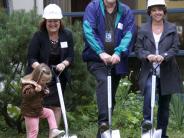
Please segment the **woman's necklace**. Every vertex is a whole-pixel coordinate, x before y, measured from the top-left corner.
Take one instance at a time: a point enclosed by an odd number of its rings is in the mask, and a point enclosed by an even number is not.
[[[51,46],[54,48],[56,48],[58,44],[58,40],[51,40],[50,38]]]
[[[159,34],[163,32],[163,27],[153,27],[153,31],[155,34]]]
[[[49,36],[50,42],[52,47],[55,48],[57,47],[58,41],[59,39],[58,34],[54,33],[55,34],[49,34]]]
[[[155,34],[159,34],[163,32],[163,23],[162,23],[158,25],[154,25],[153,23],[152,27],[153,31]]]
[[[51,44],[55,44],[54,45],[58,43],[58,40],[52,40],[50,39]]]
[[[51,45],[53,48],[56,48],[58,44],[58,39],[59,41],[58,35],[54,34],[56,35],[51,35],[49,36]]]
[[[156,34],[160,34],[162,32],[161,29],[158,29],[154,30]]]

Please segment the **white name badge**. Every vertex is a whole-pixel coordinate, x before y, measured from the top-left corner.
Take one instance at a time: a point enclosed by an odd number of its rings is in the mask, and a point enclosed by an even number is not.
[[[122,23],[118,23],[118,29],[123,30],[123,24]]]
[[[112,40],[112,34],[109,32],[105,32],[105,42],[111,42]]]
[[[60,42],[61,49],[62,48],[68,48],[68,43],[66,42]]]

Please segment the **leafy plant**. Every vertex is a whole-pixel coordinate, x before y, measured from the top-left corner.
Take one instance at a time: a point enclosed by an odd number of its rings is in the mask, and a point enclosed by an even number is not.
[[[171,111],[170,109],[171,113],[171,118],[173,118],[174,122],[171,122],[174,124],[175,128],[179,129],[183,128],[184,118],[184,101],[183,97],[184,99],[183,95],[179,94],[174,94],[176,95],[173,95],[171,100],[170,107]]]
[[[17,127],[16,122],[18,121],[20,127],[21,122],[21,118],[13,123],[13,119],[9,116],[10,114],[6,111],[10,111],[10,109],[7,110],[8,104],[10,104],[14,107],[15,106],[20,106],[21,97],[20,96],[20,87],[19,83],[20,79],[25,73],[24,73],[26,66],[27,58],[26,60],[27,52],[27,47],[32,36],[35,31],[37,31],[39,23],[41,19],[34,11],[30,12],[20,11],[16,11],[9,15],[5,12],[0,12],[0,17],[1,21],[0,26],[0,49],[1,47],[0,54],[0,73],[3,77],[3,83],[4,87],[1,91],[0,96],[0,109],[1,113],[0,114],[4,116],[6,121],[9,126],[13,128]],[[81,22],[77,22],[72,25],[68,22],[65,24],[72,30],[74,38],[74,42],[75,46],[74,48],[75,54],[75,60],[71,70],[72,78],[72,91],[68,88],[65,94],[65,99],[67,107],[67,111],[73,112],[80,113],[81,116],[74,116],[77,118],[83,120],[81,123],[81,127],[83,122],[88,120],[88,116],[83,113],[83,109],[79,109],[79,105],[84,105],[89,106],[89,101],[93,101],[94,95],[94,82],[92,78],[89,74],[86,69],[86,64],[82,60],[81,55],[83,47],[83,42]],[[18,131],[21,132],[21,127]],[[86,81],[80,81],[84,79]],[[71,126],[76,126],[75,124]]]
[[[131,137],[136,138],[140,131],[135,132],[134,130],[138,128],[140,128],[140,123],[142,119],[142,97],[138,94],[136,92],[132,92],[130,88],[131,88],[132,82],[130,81],[128,76],[125,77],[125,78],[120,81],[120,84],[117,93],[116,100],[116,104],[115,109],[113,115],[113,126],[121,130],[121,136],[124,137]],[[125,132],[126,130],[127,132],[127,133]]]
[[[2,22],[0,24],[0,60],[0,73],[3,77],[3,83],[4,87],[1,91],[0,96],[0,113],[4,118],[9,127],[16,128],[17,128],[18,132],[22,132],[21,124],[22,120],[20,114],[14,115],[17,117],[11,117],[11,114],[13,114],[15,108],[11,108],[7,105],[9,104],[13,106],[11,107],[19,106],[20,106],[20,87],[19,83],[20,79],[24,73],[24,72],[26,65],[26,56],[27,46],[30,39],[33,33],[37,28],[37,24],[38,24],[40,18],[34,11],[27,13],[24,11],[16,11],[9,15],[4,11],[0,11],[0,19],[2,19]]]
[[[83,62],[82,57],[82,51],[84,47],[83,37],[82,32],[82,23],[79,21],[74,22],[76,23],[70,24],[70,23],[66,18],[65,21],[65,26],[71,30],[73,35],[74,41],[74,53],[75,57],[74,58],[74,62],[71,68],[71,72],[72,90],[71,89],[67,89],[66,92],[65,97],[68,111],[73,111],[80,106],[89,104],[89,101],[93,101],[95,92],[95,81],[87,70],[87,68],[86,63]]]

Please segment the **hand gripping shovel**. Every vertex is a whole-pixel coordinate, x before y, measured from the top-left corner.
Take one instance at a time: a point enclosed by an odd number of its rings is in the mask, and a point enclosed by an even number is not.
[[[159,64],[153,69],[152,74],[152,82],[151,97],[151,117],[152,129],[147,132],[142,134],[142,138],[161,138],[162,132],[162,130],[160,129],[156,130],[154,127],[154,111],[155,101],[156,85],[156,71],[157,67],[161,64]]]
[[[119,130],[112,130],[112,95],[111,80],[111,70],[112,66],[107,66],[108,71],[107,80],[107,84],[108,100],[108,117],[109,129],[105,131],[101,134],[101,138],[120,138],[120,134]]]
[[[61,138],[77,138],[77,136],[75,135],[69,136],[68,121],[67,123],[66,111],[64,101],[63,95],[61,87],[61,85],[59,77],[61,73],[60,72],[58,76],[55,71],[54,72],[55,66],[52,66],[52,70],[56,80],[56,82],[59,98],[61,109],[64,122],[65,130],[65,135],[60,137]]]

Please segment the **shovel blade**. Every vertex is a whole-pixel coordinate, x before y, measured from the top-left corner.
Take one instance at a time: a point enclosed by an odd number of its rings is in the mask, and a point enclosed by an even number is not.
[[[160,128],[159,130],[155,130],[154,133],[153,138],[161,138],[162,132],[162,130]]]
[[[116,138],[120,138],[120,131],[118,130],[112,130],[112,137],[110,135],[110,131],[108,130],[106,131],[101,134],[101,138]]]
[[[152,138],[151,135],[151,131],[149,131],[147,132],[142,134],[141,138]]]
[[[141,138],[161,138],[161,135],[162,135],[162,130],[161,129],[155,130],[153,131],[153,134],[151,133],[151,131],[148,131],[148,132],[142,134],[142,137]],[[153,135],[153,136],[152,136]]]
[[[68,136],[65,135],[59,138],[77,138],[77,136],[76,135]]]

